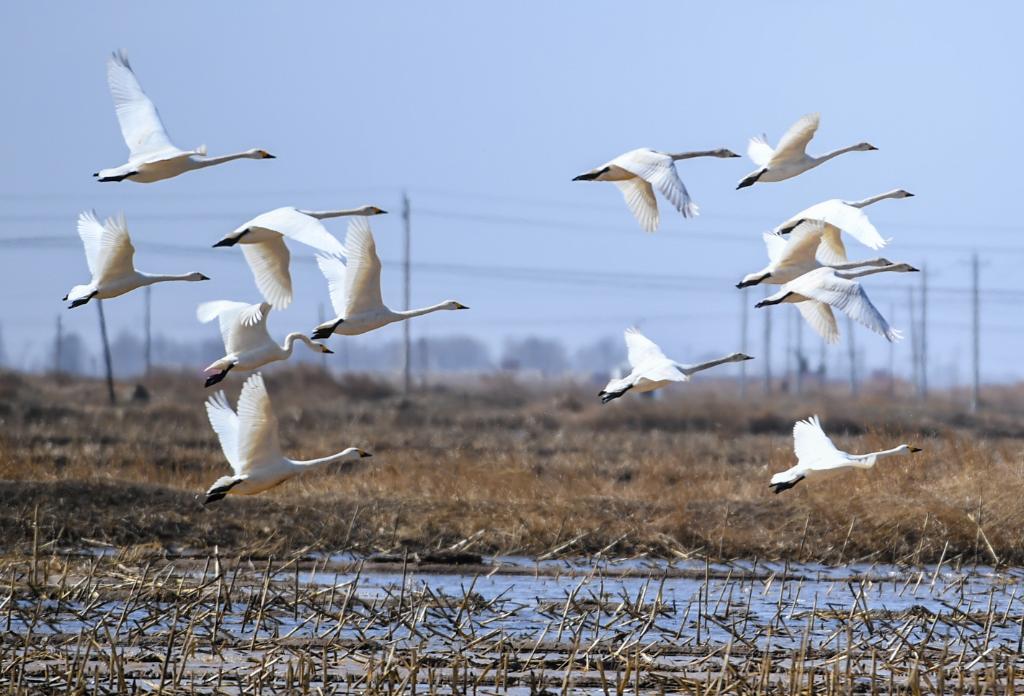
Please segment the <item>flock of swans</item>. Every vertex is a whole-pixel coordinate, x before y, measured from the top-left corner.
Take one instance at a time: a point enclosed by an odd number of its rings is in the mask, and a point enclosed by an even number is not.
[[[240,246],[263,302],[216,300],[201,303],[196,312],[199,322],[218,320],[226,354],[205,368],[207,388],[222,381],[231,370],[251,371],[290,357],[297,341],[315,352],[333,353],[323,342],[334,334],[353,336],[436,311],[469,309],[454,299],[415,310],[393,311],[381,300],[381,267],[368,217],[387,213],[374,205],[319,212],[284,206],[254,217],[212,245],[216,248]],[[901,189],[858,201],[829,200],[809,207],[763,235],[769,258],[768,266],[741,279],[739,288],[765,283],[782,286],[755,306],[793,303],[811,327],[829,343],[839,339],[833,307],[892,342],[901,338],[871,302],[858,279],[881,272],[914,272],[914,267],[880,258],[848,261],[842,232],[874,251],[887,245],[862,209],[881,200],[912,196]],[[262,375],[256,372],[244,382],[235,412],[221,390],[206,401],[207,416],[233,473],[216,480],[206,493],[204,505],[231,495],[253,495],[269,489],[315,465],[355,461],[372,455],[354,446],[324,458],[298,462],[283,456],[278,439],[278,425]],[[99,181],[151,183],[236,159],[273,159],[262,149],[208,158],[205,146],[183,151],[171,142],[153,102],[146,96],[124,52],[118,50],[107,61],[107,77],[122,135],[129,149],[128,163],[93,174]],[[643,148],[633,150],[578,176],[573,180],[614,182],[643,231],[656,232],[659,218],[655,189],[686,219],[699,213],[676,169],[676,161],[700,157],[739,158],[729,149],[669,153]],[[93,211],[79,215],[78,227],[91,277],[89,283],[75,286],[63,298],[74,309],[94,299],[111,299],[156,282],[210,280],[200,272],[173,275],[142,273],[134,268],[134,249],[123,213],[101,222]],[[293,332],[279,345],[268,333],[267,318],[273,309],[283,310],[293,301],[288,240],[314,248],[336,316],[307,334]],[[696,373],[723,364],[753,359],[741,352],[693,365],[675,362],[635,327],[625,330],[630,374],[610,381],[599,395],[604,404],[630,391],[647,392],[690,379]],[[751,138],[747,153],[759,168],[739,182],[738,188],[792,178],[844,153],[877,149],[865,142],[812,158],[804,151],[818,128],[818,114],[811,114],[792,125],[773,150],[763,138]],[[770,485],[778,494],[813,473],[847,467],[870,467],[881,457],[920,450],[907,445],[864,455],[852,455],[835,449],[816,417],[795,423],[794,442],[798,465],[772,477]],[[322,223],[335,217],[351,217],[343,244]]]

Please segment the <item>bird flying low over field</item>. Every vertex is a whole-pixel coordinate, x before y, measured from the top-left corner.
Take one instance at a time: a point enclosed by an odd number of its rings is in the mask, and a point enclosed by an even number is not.
[[[327,280],[331,303],[337,317],[316,327],[312,333],[313,339],[326,339],[334,333],[342,335],[359,335],[392,323],[441,310],[464,310],[469,308],[453,299],[431,306],[413,310],[393,311],[383,303],[380,282],[382,268],[369,223],[366,218],[360,217],[350,222],[345,242],[345,259],[332,255],[319,255],[317,260],[321,271]]]
[[[230,247],[239,244],[253,274],[256,285],[268,303],[279,309],[287,308],[292,299],[292,288],[290,270],[290,253],[285,241],[286,237],[326,253],[345,255],[345,249],[341,242],[329,232],[319,220],[343,216],[362,216],[386,214],[384,210],[372,205],[358,208],[330,211],[309,211],[288,207],[278,208],[259,215],[241,225],[212,246],[216,247]]]
[[[628,352],[628,361],[633,370],[628,375],[620,379],[611,379],[599,395],[603,404],[624,395],[627,391],[647,392],[655,390],[674,382],[688,382],[694,373],[727,363],[754,359],[742,353],[734,353],[727,356],[706,362],[693,365],[685,365],[669,359],[655,343],[642,334],[635,328],[628,328],[624,334]]]
[[[816,268],[782,285],[779,291],[757,303],[755,307],[760,308],[783,303],[795,303],[802,316],[827,343],[836,343],[840,334],[831,308],[837,308],[853,320],[894,342],[902,338],[901,332],[891,328],[884,317],[871,302],[857,278],[876,273],[887,272],[915,272],[919,269],[903,263],[855,271],[842,271],[829,267]]]
[[[302,461],[291,460],[282,455],[278,435],[278,423],[261,375],[257,373],[249,377],[244,384],[237,405],[237,413],[231,409],[223,390],[208,398],[206,409],[211,426],[218,437],[223,452],[234,473],[224,476],[215,481],[206,494],[204,505],[221,499],[228,495],[253,495],[270,489],[315,466],[339,462],[353,462],[372,455],[360,449],[350,447],[336,454],[318,459]]]
[[[171,142],[155,106],[143,90],[129,63],[126,53],[122,50],[112,54],[107,63],[107,77],[122,135],[129,149],[129,158],[126,164],[98,171],[92,175],[102,182],[129,180],[141,183],[150,183],[177,176],[185,172],[205,168],[240,158],[259,159],[271,159],[275,157],[262,149],[252,149],[237,153],[209,158],[204,144],[192,150],[181,150]]]
[[[197,317],[203,324],[218,317],[226,354],[207,367],[204,372],[214,372],[205,382],[205,386],[209,387],[223,380],[229,371],[236,368],[243,370],[254,370],[273,361],[286,360],[292,355],[294,343],[301,340],[314,352],[330,354],[334,352],[322,344],[313,342],[306,336],[297,332],[289,333],[281,346],[272,340],[267,329],[267,319],[272,307],[269,303],[253,304],[223,300],[217,300],[200,304],[197,309]]]
[[[629,208],[645,232],[655,232],[659,225],[659,214],[654,192],[655,187],[686,219],[698,215],[698,207],[692,201],[686,188],[675,169],[674,161],[699,157],[735,158],[740,156],[727,149],[674,153],[665,153],[647,148],[639,148],[623,154],[596,168],[575,177],[572,181],[610,181],[620,189]]]
[[[89,283],[73,287],[62,299],[71,302],[69,308],[81,306],[93,299],[108,299],[120,296],[138,288],[161,282],[174,281],[204,281],[210,279],[201,273],[195,272],[182,275],[162,275],[145,273],[135,270],[133,263],[134,251],[123,214],[109,218],[101,225],[94,211],[83,211],[78,217],[78,232],[84,247],[87,264],[92,277]]]
[[[785,471],[773,475],[769,484],[776,494],[793,487],[805,478],[823,472],[849,468],[871,469],[880,458],[902,454],[920,452],[920,448],[902,444],[892,449],[858,455],[850,454],[837,449],[831,440],[822,429],[818,416],[814,415],[809,419],[797,421],[793,427],[794,450],[799,463]]]
[[[751,137],[748,147],[748,156],[759,168],[738,182],[737,189],[745,188],[759,182],[778,182],[794,177],[816,167],[833,158],[848,152],[878,150],[874,146],[866,142],[838,149],[818,157],[809,156],[805,151],[819,126],[820,114],[814,113],[805,116],[792,125],[779,141],[774,149],[767,143],[764,137]]]

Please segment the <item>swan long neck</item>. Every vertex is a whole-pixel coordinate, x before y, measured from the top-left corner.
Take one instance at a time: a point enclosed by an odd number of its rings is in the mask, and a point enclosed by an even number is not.
[[[718,151],[714,150],[707,150],[703,151],[698,151],[674,153],[667,153],[673,161],[702,157],[709,157],[717,155]]]
[[[161,282],[176,281],[194,281],[195,279],[192,274],[173,275],[171,274],[152,274],[141,272],[137,272],[142,281],[140,286],[150,285]]]
[[[844,273],[841,273],[841,277],[847,279],[852,279],[862,277],[873,274],[897,270],[898,266],[895,264],[887,264],[880,267],[867,268],[861,270]]]
[[[706,370],[720,365],[737,361],[736,355],[729,355],[709,361],[692,365],[683,365],[677,364],[678,369],[688,376],[700,371]]]
[[[301,210],[302,213],[311,217],[318,219],[326,219],[345,216],[352,216],[365,215],[362,208],[351,208],[353,209],[348,209],[321,211],[317,211]]]
[[[398,316],[404,319],[420,316],[445,309],[446,309],[447,305],[446,301],[435,305],[417,309],[396,311],[394,313]]]
[[[899,189],[894,189],[887,192],[873,196],[857,201],[847,202],[848,205],[858,208],[863,208],[885,199],[898,197],[901,192]]]
[[[192,159],[194,169],[203,168],[220,164],[226,162],[244,158],[253,158],[253,156],[249,151],[211,157],[205,157],[201,159]]]
[[[814,162],[814,166],[817,166],[831,159],[848,152],[859,151],[859,145],[853,145],[838,149],[820,156],[811,158]]]
[[[345,461],[353,461],[359,458],[358,454],[346,450],[325,457],[308,460],[288,460],[293,466],[300,467],[309,467],[328,464]]]
[[[880,258],[858,261],[849,261],[841,263],[829,264],[824,264],[828,267],[837,270],[850,270],[864,266],[875,267],[883,267],[890,266],[891,262],[884,258]]]
[[[899,446],[891,449],[859,455],[851,455],[851,459],[857,460],[862,468],[869,468],[874,466],[878,459],[903,453],[903,449]]]
[[[305,335],[298,332],[288,333],[281,347],[285,354],[290,356],[293,350],[294,344],[296,341],[300,341],[304,343],[312,350],[316,350],[320,347]]]

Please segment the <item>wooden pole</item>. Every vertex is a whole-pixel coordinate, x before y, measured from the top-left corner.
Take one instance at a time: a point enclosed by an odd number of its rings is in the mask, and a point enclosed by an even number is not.
[[[108,394],[111,405],[116,405],[116,399],[113,379],[112,362],[103,307],[102,300],[96,300],[99,320],[106,374],[106,378],[108,390]]]

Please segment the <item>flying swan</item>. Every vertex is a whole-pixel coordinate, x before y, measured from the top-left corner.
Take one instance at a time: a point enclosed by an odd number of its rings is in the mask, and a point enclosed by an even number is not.
[[[776,494],[791,488],[808,476],[822,472],[851,468],[869,469],[873,467],[878,459],[899,454],[921,452],[920,448],[902,444],[892,449],[860,455],[854,455],[838,450],[822,429],[818,416],[814,415],[810,419],[797,421],[793,427],[794,449],[798,463],[790,469],[772,476],[769,486],[773,488]]]
[[[217,479],[206,493],[204,505],[221,499],[228,495],[253,495],[270,489],[314,466],[338,462],[352,462],[372,455],[360,449],[351,447],[331,456],[313,460],[297,461],[283,457],[278,438],[278,425],[261,374],[257,373],[249,377],[244,384],[237,405],[237,415],[231,408],[223,391],[219,391],[207,400],[206,409],[211,426],[218,437],[222,450],[234,473]]]
[[[655,390],[674,382],[688,382],[693,374],[722,364],[754,359],[742,353],[734,353],[727,356],[706,362],[693,365],[686,365],[670,360],[655,343],[646,337],[636,328],[628,328],[624,334],[628,352],[628,361],[633,370],[628,375],[620,379],[611,379],[599,395],[603,404],[624,395],[627,391],[647,392]]]
[[[321,271],[327,280],[331,303],[337,316],[333,319],[316,327],[312,333],[313,339],[326,339],[334,333],[342,335],[359,335],[395,322],[441,310],[463,310],[469,308],[453,299],[431,306],[414,310],[394,311],[383,304],[380,285],[381,265],[367,218],[360,217],[350,221],[344,245],[347,259],[343,260],[337,256],[318,255],[317,261]]]
[[[893,265],[888,259],[880,258],[850,262],[846,260],[845,249],[840,253],[832,253],[829,263],[821,263],[822,248],[833,243],[826,240],[829,226],[819,220],[807,220],[799,223],[785,236],[777,232],[763,233],[763,240],[766,246],[770,264],[760,270],[745,276],[735,287],[742,288],[764,283],[780,285],[789,282],[810,271],[823,266],[827,266],[838,270],[850,270],[864,266],[874,266],[878,267]]]
[[[88,284],[75,286],[62,299],[71,302],[69,308],[81,306],[93,299],[107,299],[120,296],[138,288],[165,281],[201,281],[210,280],[207,276],[197,272],[181,275],[168,275],[150,274],[136,271],[133,265],[134,250],[123,214],[109,218],[101,224],[93,211],[83,211],[78,217],[78,232],[84,247],[87,264],[92,277]]]
[[[823,242],[818,251],[818,257],[826,264],[846,262],[846,252],[839,231],[845,232],[864,245],[876,250],[885,246],[890,240],[882,237],[863,211],[865,207],[886,199],[901,199],[915,195],[903,189],[895,189],[863,200],[851,202],[833,199],[816,204],[798,213],[774,229],[780,235],[786,235],[802,222],[816,220],[826,224]]]
[[[289,268],[290,253],[284,241],[286,237],[327,253],[345,255],[345,247],[327,230],[320,220],[344,216],[364,216],[386,214],[385,210],[368,205],[358,208],[328,211],[310,211],[297,209],[293,207],[281,207],[262,214],[244,223],[212,246],[229,247],[240,244],[257,286],[267,302],[279,309],[287,308],[292,299],[292,286]]]
[[[728,149],[675,153],[665,153],[646,148],[631,150],[596,168],[575,177],[572,181],[610,181],[620,189],[630,210],[645,232],[655,232],[659,225],[659,214],[654,192],[655,187],[686,218],[698,215],[698,207],[692,201],[674,166],[674,161],[699,157],[733,158],[740,156]]]
[[[891,328],[883,316],[871,302],[863,288],[855,279],[875,273],[888,272],[915,272],[919,269],[902,263],[856,271],[842,271],[827,267],[817,268],[783,285],[778,292],[758,302],[754,307],[759,308],[784,303],[796,303],[797,308],[808,323],[827,343],[836,343],[839,335],[832,307],[839,309],[853,320],[894,342],[902,338],[901,332]]]
[[[334,352],[324,345],[312,341],[306,336],[297,332],[289,333],[280,346],[270,338],[267,327],[267,318],[272,308],[269,303],[253,304],[223,300],[201,303],[197,308],[198,321],[205,323],[218,318],[226,354],[209,365],[204,371],[216,373],[206,379],[205,386],[209,387],[223,380],[229,371],[236,368],[242,370],[254,370],[273,361],[286,360],[292,355],[294,342],[301,341],[315,352],[329,354]]]
[[[801,118],[783,135],[775,149],[771,148],[763,137],[754,137],[750,139],[748,147],[748,156],[759,168],[739,182],[737,189],[750,186],[757,182],[778,182],[794,177],[822,164],[831,159],[847,152],[878,150],[867,141],[833,151],[819,157],[813,157],[806,154],[805,149],[814,135],[819,125],[820,114],[814,113]]]
[[[150,183],[174,177],[185,172],[205,168],[240,158],[259,159],[271,159],[275,157],[262,149],[251,149],[243,152],[215,157],[208,157],[205,145],[189,151],[180,150],[170,140],[153,103],[144,92],[129,63],[126,53],[121,50],[113,53],[107,62],[107,77],[122,135],[129,149],[129,161],[121,166],[101,170],[92,175],[102,182],[129,180],[141,183]]]

